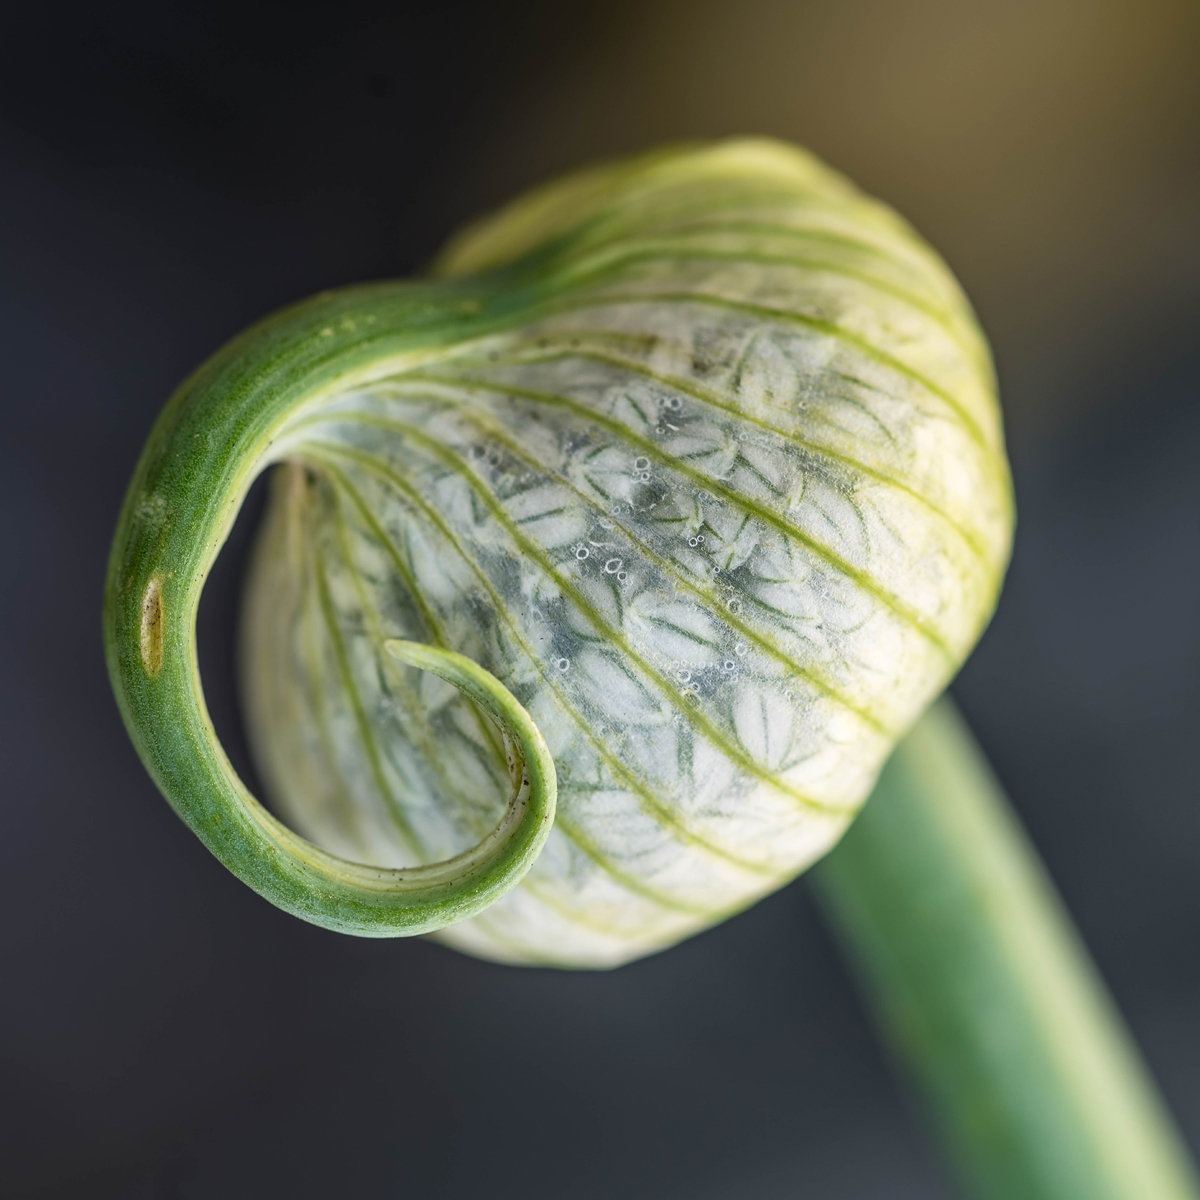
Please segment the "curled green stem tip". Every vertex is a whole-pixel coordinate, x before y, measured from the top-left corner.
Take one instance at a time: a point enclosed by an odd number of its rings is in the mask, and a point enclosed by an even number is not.
[[[195,612],[201,578],[155,568],[145,586],[111,590],[107,618],[114,637],[109,640],[110,666],[128,728],[164,795],[219,859],[247,884],[285,910],[325,927],[366,936],[403,936],[431,932],[477,915],[522,879],[541,850],[553,824],[557,792],[554,762],[532,718],[497,678],[459,653],[411,642],[389,641],[384,648],[399,661],[441,677],[471,699],[495,721],[503,738],[512,786],[510,801],[497,827],[475,847],[445,861],[397,869],[359,864],[326,852],[283,825],[250,794],[220,747],[205,708],[195,657]]]

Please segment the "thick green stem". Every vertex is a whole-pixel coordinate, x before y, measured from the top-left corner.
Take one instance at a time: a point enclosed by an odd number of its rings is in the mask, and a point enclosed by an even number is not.
[[[1078,935],[967,727],[949,700],[933,708],[892,756],[869,803],[843,841],[813,875],[820,896],[860,975],[885,1038],[911,1072],[946,1151],[975,1196],[989,1200],[1196,1200],[1200,1191],[1180,1139]]]

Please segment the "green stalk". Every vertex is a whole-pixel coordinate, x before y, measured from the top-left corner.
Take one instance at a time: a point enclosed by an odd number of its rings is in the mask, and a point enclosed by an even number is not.
[[[477,846],[446,860],[396,870],[348,861],[302,838],[271,814],[249,793],[216,740],[200,686],[195,633],[200,591],[256,472],[283,452],[289,419],[330,390],[353,387],[373,372],[424,356],[453,334],[501,327],[526,298],[519,285],[500,295],[495,276],[489,285],[369,285],[321,295],[276,315],[238,337],[183,383],[157,422],[132,480],[110,556],[103,625],[110,678],[129,734],[159,788],[212,852],[249,886],[292,914],[332,929],[364,936],[406,936],[429,932],[477,915],[522,880],[544,845],[554,819],[558,791],[554,761],[533,718],[494,675],[452,650],[393,638],[381,647],[392,659],[445,679],[495,721],[505,745],[512,791],[504,816]]]
[[[867,807],[835,851],[813,873],[818,893],[860,976],[885,1039],[910,1072],[946,1153],[975,1196],[989,1200],[1195,1200],[1200,1191],[1180,1138],[1077,932],[968,729],[952,703],[945,699],[930,710],[891,758]]]

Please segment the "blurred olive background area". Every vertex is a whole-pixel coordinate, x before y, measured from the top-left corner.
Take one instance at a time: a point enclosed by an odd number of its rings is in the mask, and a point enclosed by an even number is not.
[[[270,309],[326,287],[418,270],[457,225],[554,171],[669,140],[758,132],[799,140],[904,213],[950,261],[978,308],[999,364],[1021,515],[1017,550],[998,616],[954,689],[1073,911],[1195,1151],[1200,1148],[1200,631],[1200,6],[1195,3],[697,0],[574,4],[344,4],[27,6],[0,17],[0,621],[0,1080],[0,1196],[76,1198],[381,1197],[676,1200],[947,1200],[956,1194],[907,1094],[879,1052],[852,984],[801,881],[720,928],[643,963],[600,975],[513,970],[471,961],[425,941],[369,942],[334,936],[283,916],[227,875],[161,801],[125,737],[104,674],[98,618],[106,552],[125,486],[154,417],[176,383],[221,342]],[[254,782],[238,720],[232,656],[239,578],[262,497],[257,487],[206,589],[198,635],[212,717],[236,765]]]
[[[666,140],[763,132],[803,143],[907,216],[947,258],[971,294],[999,355],[1011,439],[1021,448],[1087,414],[1138,346],[1167,347],[1188,332],[1200,288],[1200,7],[1185,0],[1008,0],[1004,3],[748,0],[664,0],[590,8],[586,37],[576,36],[579,53],[551,58],[523,80],[486,156],[486,198],[499,201],[519,185],[590,156],[617,154]]]

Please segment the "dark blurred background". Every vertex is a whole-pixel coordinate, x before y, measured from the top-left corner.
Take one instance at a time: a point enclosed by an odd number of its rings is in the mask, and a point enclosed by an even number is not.
[[[230,877],[162,803],[125,737],[104,673],[98,626],[105,556],[125,486],[154,416],[178,380],[225,339],[268,310],[324,287],[418,270],[456,225],[558,168],[676,138],[763,131],[803,142],[910,217],[958,271],[993,340],[1001,373],[1020,510],[1018,545],[999,615],[954,689],[1031,831],[1195,1150],[1200,1148],[1200,633],[1200,5],[1162,0],[738,0],[579,3],[342,3],[20,5],[0,17],[0,756],[0,1196],[159,1200],[290,1196],[670,1200],[947,1200],[953,1193],[900,1083],[884,1061],[803,880],[722,927],[642,963],[603,975],[500,969],[420,941],[369,942],[336,936],[283,916]],[[238,581],[259,498],[252,498],[206,590],[199,637],[209,706],[236,762],[244,766],[231,664]]]

